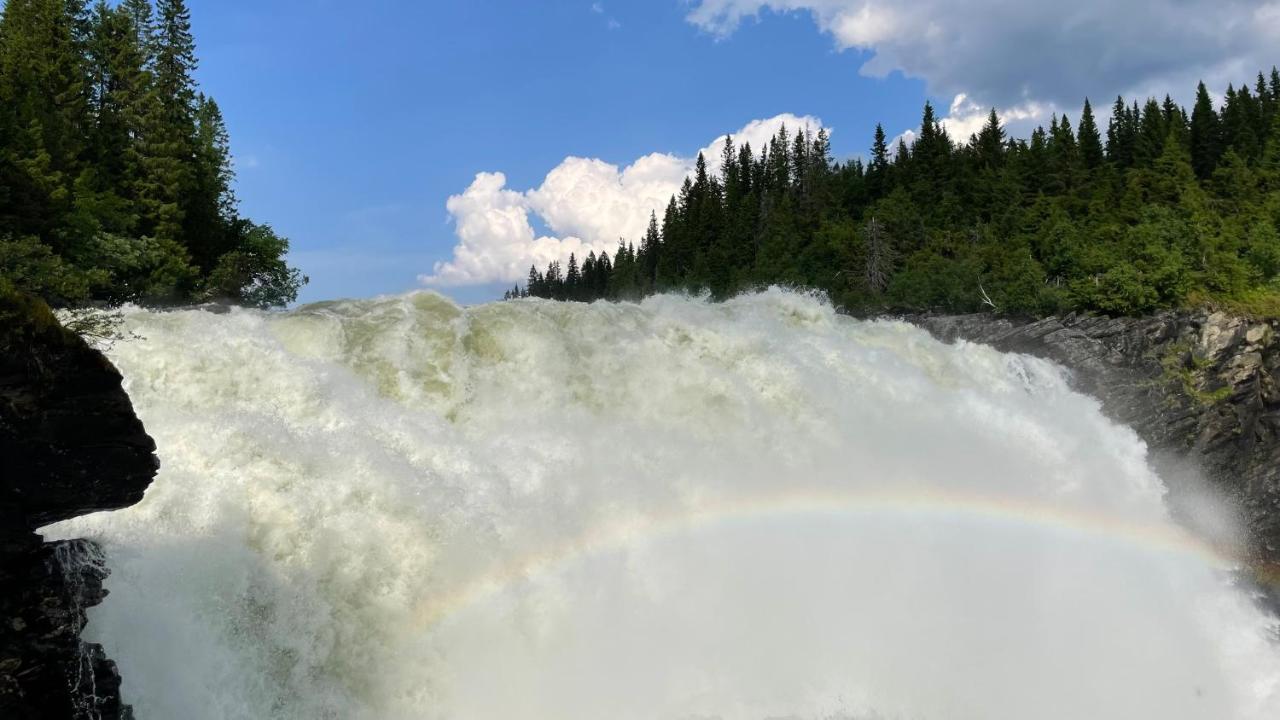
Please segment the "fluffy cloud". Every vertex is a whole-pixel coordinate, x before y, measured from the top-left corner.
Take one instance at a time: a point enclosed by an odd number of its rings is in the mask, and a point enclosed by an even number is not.
[[[425,283],[440,286],[458,286],[498,280],[507,281],[520,277],[530,260],[545,262],[560,257],[561,253],[578,252],[583,244],[578,238],[536,238],[528,217],[527,203],[523,194],[505,188],[506,178],[502,173],[480,173],[465,191],[448,199],[447,208],[456,223],[456,232],[459,239],[452,262],[436,264],[433,275],[420,278]]]
[[[548,174],[539,188],[526,193],[526,207],[539,215],[551,230],[560,235],[581,237],[596,245],[607,242],[613,247],[621,235],[633,237],[647,224],[650,211],[665,205],[688,171],[688,161],[671,155],[655,153],[639,159],[621,171],[615,166],[598,159],[569,157]]]
[[[1174,89],[1186,94],[1200,77],[1219,90],[1231,81],[1238,83],[1275,62],[1274,48],[1280,37],[1280,2],[1249,0],[1081,0],[1068,3],[1028,2],[1024,0],[917,0],[908,4],[892,0],[696,0],[688,21],[719,36],[732,33],[744,19],[758,16],[762,11],[807,12],[841,49],[856,49],[870,54],[861,72],[878,77],[896,71],[925,80],[931,96],[960,97],[960,104],[984,108],[996,107],[1040,119],[1057,107],[1076,110],[1087,93],[1105,105],[1118,93],[1142,95]],[[972,111],[960,118],[953,112],[954,131],[977,122]]]
[[[570,157],[551,170],[538,188],[522,192],[507,188],[504,173],[480,173],[465,191],[448,199],[447,208],[454,223],[458,240],[450,260],[436,263],[432,272],[419,278],[424,284],[439,287],[522,281],[532,263],[541,267],[554,260],[564,260],[573,252],[580,257],[589,252],[614,251],[621,236],[634,241],[643,232],[653,211],[660,214],[694,167],[695,159],[653,152],[622,168],[598,159]],[[787,114],[751,122],[733,135],[737,143],[747,142],[759,149],[784,124],[791,130],[805,127],[814,132],[823,125],[817,118]],[[712,171],[718,171],[726,137],[722,136],[702,149]],[[530,216],[535,214],[555,235],[537,237]]]
[[[951,136],[959,141],[963,141],[978,133],[988,120],[991,107],[980,105],[962,93],[955,96],[947,115],[941,122]],[[1015,134],[1024,135],[1023,130],[1049,117],[1057,108],[1052,104],[1033,101],[1025,101],[1016,105],[1005,107],[1000,110],[1000,118],[1005,127],[1014,130]],[[1105,112],[1106,106],[1100,109]]]

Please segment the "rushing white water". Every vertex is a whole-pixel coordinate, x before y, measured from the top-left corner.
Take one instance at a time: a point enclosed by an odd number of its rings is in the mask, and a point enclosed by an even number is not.
[[[1280,656],[1272,621],[1230,584],[1223,563],[1167,520],[1160,485],[1135,434],[1104,419],[1095,401],[1069,391],[1059,368],[972,345],[944,346],[910,325],[844,319],[817,298],[774,290],[720,304],[667,296],[632,305],[513,302],[463,309],[434,294],[319,304],[286,313],[129,312],[128,328],[143,337],[111,349],[164,465],[141,505],[52,527],[53,535],[98,537],[108,548],[111,599],[91,612],[89,632],[121,665],[126,696],[142,718],[537,718],[576,719],[900,718],[950,720],[1272,720],[1280,715]]]

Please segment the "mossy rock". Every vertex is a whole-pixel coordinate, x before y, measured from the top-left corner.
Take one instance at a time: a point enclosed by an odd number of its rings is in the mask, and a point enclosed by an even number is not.
[[[0,289],[0,351],[8,352],[36,345],[70,347],[83,342],[78,336],[64,327],[48,305],[40,298],[16,291]]]

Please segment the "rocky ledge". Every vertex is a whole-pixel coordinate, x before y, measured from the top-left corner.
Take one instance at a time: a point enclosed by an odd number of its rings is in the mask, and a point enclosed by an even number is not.
[[[1260,576],[1275,578],[1280,557],[1280,321],[1257,321],[1208,310],[1195,312],[1167,312],[1144,318],[1111,318],[1080,314],[1022,321],[983,314],[955,316],[919,316],[906,318],[948,343],[959,339],[990,345],[1002,351],[1024,353],[1053,360],[1071,370],[1077,389],[1101,399],[1104,411],[1113,419],[1135,429],[1148,445],[1157,466],[1163,464],[1173,506],[1190,485],[1181,483],[1187,460],[1238,509],[1248,530],[1248,552]]]
[[[60,325],[44,304],[28,298],[0,295],[0,522],[0,716],[9,720],[79,718],[106,720],[132,717],[128,706],[120,702],[120,677],[101,647],[83,642],[79,635],[86,622],[86,609],[100,603],[107,593],[101,584],[107,574],[99,547],[86,540],[45,543],[35,530],[43,525],[97,511],[126,507],[140,500],[156,471],[155,445],[136,416],[121,383],[121,376],[105,357]]]

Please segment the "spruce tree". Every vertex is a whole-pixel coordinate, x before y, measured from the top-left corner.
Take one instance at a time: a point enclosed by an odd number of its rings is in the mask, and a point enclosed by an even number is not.
[[[1135,150],[1134,146],[1137,134],[1137,120],[1134,113],[1126,103],[1123,97],[1118,96],[1113,106],[1112,114],[1108,127],[1106,153],[1109,161],[1121,168],[1127,168],[1133,164]]]
[[[154,12],[151,0],[123,0],[119,6],[119,10],[129,16],[135,33],[137,37],[137,47],[143,51],[144,56],[150,59],[154,49]]]
[[[881,124],[877,124],[872,145],[870,161],[867,168],[867,180],[868,190],[872,198],[881,197],[885,192],[890,161],[886,135]]]
[[[1260,154],[1261,146],[1257,131],[1257,118],[1259,114],[1255,100],[1245,85],[1237,90],[1229,86],[1226,95],[1226,99],[1221,113],[1222,145],[1224,149],[1234,149],[1242,158],[1251,161]]]
[[[192,177],[189,197],[185,199],[185,210],[183,218],[183,237],[196,265],[206,272],[212,271],[221,256],[232,249],[236,240],[233,235],[237,212],[233,187],[234,177],[229,138],[221,112],[216,102],[200,93],[196,101],[196,135],[194,139],[194,156],[190,165]]]
[[[1205,84],[1201,82],[1198,86],[1190,123],[1189,140],[1192,165],[1196,175],[1202,180],[1211,176],[1217,164],[1222,148],[1218,114],[1214,107]]]
[[[1165,115],[1161,105],[1153,98],[1149,98],[1140,114],[1139,124],[1134,146],[1134,162],[1141,167],[1150,167],[1163,152],[1165,143],[1170,134],[1170,128],[1165,119]]]
[[[196,63],[188,13],[180,0],[164,1],[158,24],[147,0],[126,0],[115,7],[103,0],[90,7],[87,0],[9,0],[0,16],[0,288],[16,287],[39,293],[54,302],[191,299],[221,297],[257,306],[290,303],[305,279],[282,262],[289,243],[267,227],[236,217],[226,131],[216,104],[198,98],[191,72]],[[185,242],[203,254],[201,267],[192,267]]]
[[[92,119],[88,99],[89,80],[76,25],[63,0],[9,0],[0,19],[0,149],[0,231],[33,236],[60,253],[73,252],[85,239],[76,223],[72,223],[74,182],[81,171],[86,138]]]
[[[992,108],[986,122],[975,139],[975,150],[978,162],[980,166],[996,170],[1004,164],[1005,147],[1007,139],[1006,133],[994,108]]]
[[[1079,176],[1082,166],[1078,146],[1068,117],[1064,114],[1061,119],[1053,118],[1047,140],[1047,149],[1050,160],[1049,175],[1046,179],[1046,185],[1053,194],[1065,194],[1077,188],[1080,182]]]
[[[541,297],[541,289],[540,274],[535,264],[531,264],[527,278],[525,288],[529,296]]]
[[[142,130],[141,109],[149,92],[150,74],[145,70],[146,56],[138,41],[133,18],[122,8],[112,8],[103,0],[95,5],[86,54],[92,86],[93,112],[96,120],[88,133],[86,159],[88,166],[77,180],[77,202],[92,207],[96,225],[104,232],[119,235],[135,235],[138,230],[139,209],[136,189],[143,175],[143,149],[140,139]]]
[[[567,268],[564,277],[564,299],[573,300],[579,300],[580,296],[581,274],[576,259],[575,254],[571,253],[569,257]]]
[[[736,199],[740,191],[740,182],[741,174],[738,164],[738,155],[731,135],[726,135],[725,140],[725,145],[722,150],[721,163],[721,182],[727,198]]]
[[[588,257],[583,274],[589,297],[628,298],[656,290],[710,288],[716,299],[755,285],[778,283],[817,287],[849,307],[978,310],[990,299],[1001,310],[1037,313],[1071,308],[1115,313],[1138,312],[1182,303],[1191,289],[1228,298],[1280,273],[1274,207],[1280,207],[1280,120],[1273,111],[1266,152],[1253,161],[1230,149],[1207,181],[1198,180],[1190,159],[1193,147],[1203,151],[1215,116],[1211,107],[1189,114],[1167,98],[1141,105],[1118,99],[1104,148],[1090,102],[1086,100],[1077,131],[1067,116],[1057,116],[1025,140],[1008,141],[995,113],[968,143],[956,147],[927,109],[914,150],[901,141],[891,164],[882,127],[876,134],[870,161],[831,162],[824,133],[780,131],[758,155],[727,141],[721,172],[712,177],[703,158],[668,205],[660,226],[653,213],[638,254],[623,242],[609,264],[602,256]],[[1252,128],[1275,97],[1269,84],[1255,95],[1231,89],[1229,102],[1241,127]],[[657,283],[645,287],[641,267],[653,258]],[[881,181],[882,198],[867,190],[873,177]],[[599,276],[608,273],[606,291],[598,290]],[[558,263],[551,263],[547,276],[559,277]]]
[[[640,271],[639,289],[644,292],[651,290],[654,285],[656,272],[658,267],[662,240],[655,212],[651,212],[650,220],[642,239],[639,253]]]
[[[152,98],[146,109],[144,136],[146,140],[146,176],[141,192],[150,228],[161,240],[178,241],[183,239],[184,221],[194,197],[195,172],[191,160],[196,156],[196,94],[193,77],[196,65],[194,40],[191,34],[190,15],[183,0],[160,0],[154,38]]]
[[[1077,143],[1081,160],[1087,169],[1093,170],[1101,166],[1105,158],[1100,132],[1089,100],[1085,98],[1080,124],[1077,131]]]

